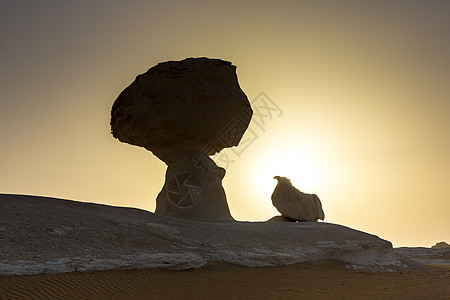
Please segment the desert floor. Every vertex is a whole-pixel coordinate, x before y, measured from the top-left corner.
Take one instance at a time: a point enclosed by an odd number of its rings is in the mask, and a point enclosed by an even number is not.
[[[181,271],[154,269],[91,272],[78,272],[54,275],[33,275],[0,277],[0,299],[7,299],[450,299],[450,266],[425,266],[414,269],[391,272],[364,272],[346,269],[345,264],[334,261],[322,261],[315,263],[308,263],[286,266],[253,268],[224,264],[209,264],[199,269],[192,269]]]

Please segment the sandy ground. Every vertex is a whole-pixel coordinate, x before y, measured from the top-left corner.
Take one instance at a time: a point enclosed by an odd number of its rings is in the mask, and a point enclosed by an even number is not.
[[[76,272],[64,274],[31,275],[0,277],[0,299],[450,299],[450,266],[428,266],[396,272],[362,272],[346,269],[345,264],[334,261],[323,261],[316,263],[305,263],[287,266],[254,268],[224,264],[209,264],[201,268],[179,271],[159,269],[127,270],[91,272]]]

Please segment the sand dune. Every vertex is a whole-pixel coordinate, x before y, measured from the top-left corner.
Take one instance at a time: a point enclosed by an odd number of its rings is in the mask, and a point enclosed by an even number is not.
[[[345,268],[345,264],[333,261],[323,261],[315,263],[306,263],[287,266],[253,268],[223,264],[207,265],[199,269],[179,271],[157,269],[90,272],[77,272],[65,274],[0,277],[0,299],[159,299],[448,299],[450,292],[450,267],[424,267],[397,272],[359,272]]]

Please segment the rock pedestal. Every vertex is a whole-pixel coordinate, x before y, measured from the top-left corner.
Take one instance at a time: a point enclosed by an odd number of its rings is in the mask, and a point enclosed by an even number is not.
[[[164,185],[156,200],[156,209],[155,213],[163,215],[202,221],[229,221],[233,220],[226,200],[226,195],[222,185],[222,180],[225,175],[225,169],[218,167],[213,160],[203,153],[200,153],[191,157],[169,164],[166,173],[166,177]]]
[[[218,59],[198,58],[189,58],[181,61],[171,61],[158,64],[143,74],[137,76],[136,80],[121,93],[113,104],[111,115],[111,129],[113,136],[123,142],[144,147],[166,163],[168,167],[164,186],[157,198],[156,213],[164,215],[190,219],[215,221],[232,220],[228,207],[225,194],[221,183],[226,171],[218,166],[207,156],[216,154],[224,148],[238,145],[251,119],[253,112],[246,96],[239,86],[236,74],[236,67],[229,62]]]

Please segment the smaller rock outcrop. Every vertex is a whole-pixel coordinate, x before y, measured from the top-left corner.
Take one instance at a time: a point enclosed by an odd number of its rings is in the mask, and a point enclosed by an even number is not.
[[[450,248],[450,245],[445,242],[437,242],[439,243],[435,243],[437,244],[431,247],[433,249],[437,249]]]
[[[273,204],[283,216],[294,221],[306,221],[311,222],[316,221],[319,219],[324,220],[325,217],[320,200],[316,194],[307,194],[300,191],[294,187],[288,178],[279,176],[273,178],[278,180],[278,183],[271,197]]]

